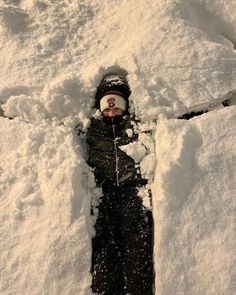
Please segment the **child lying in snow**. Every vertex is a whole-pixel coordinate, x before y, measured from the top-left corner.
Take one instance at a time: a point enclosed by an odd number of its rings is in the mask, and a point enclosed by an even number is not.
[[[92,289],[95,294],[110,294],[108,295],[120,294],[147,295],[152,294],[153,275],[152,252],[152,218],[151,213],[143,206],[141,198],[137,196],[137,188],[146,184],[147,180],[143,179],[140,174],[133,159],[120,149],[119,147],[138,140],[138,135],[133,132],[133,136],[128,136],[127,129],[132,129],[131,118],[128,109],[128,99],[131,93],[126,77],[114,74],[109,74],[103,78],[98,88],[95,100],[96,106],[101,111],[102,117],[98,119],[93,118],[87,134],[87,141],[89,148],[89,153],[88,164],[94,168],[97,184],[103,188],[103,195],[102,200],[99,206],[99,214],[95,225],[96,235],[92,242],[92,272],[93,278]]]

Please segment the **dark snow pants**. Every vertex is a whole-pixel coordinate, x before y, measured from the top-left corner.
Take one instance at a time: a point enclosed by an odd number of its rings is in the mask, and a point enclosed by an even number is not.
[[[137,196],[137,189],[134,187],[126,187],[120,188],[118,187],[104,193],[102,200],[99,206],[99,214],[95,225],[96,235],[92,242],[93,253],[92,254],[92,273],[93,277],[92,288],[94,294],[103,295],[152,295],[153,273],[152,248],[152,229],[153,225],[151,212],[147,210],[143,207],[141,198]]]

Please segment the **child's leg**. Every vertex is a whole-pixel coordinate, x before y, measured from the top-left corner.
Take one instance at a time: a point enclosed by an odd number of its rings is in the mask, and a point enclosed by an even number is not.
[[[121,242],[121,238],[119,228],[119,211],[113,210],[114,206],[113,202],[114,194],[110,193],[105,195],[104,195],[101,203],[99,207],[99,214],[95,226],[96,234],[92,242],[92,276],[93,274],[92,289],[94,294],[104,294],[111,295],[109,294],[119,295],[123,295],[123,282],[122,263]]]
[[[122,213],[122,221],[123,251],[123,269],[125,285],[125,294],[136,295],[147,295],[152,294],[152,287],[154,278],[153,274],[152,231],[152,214],[143,207],[141,198],[137,196],[137,192],[135,188],[125,188],[125,194],[126,196]]]

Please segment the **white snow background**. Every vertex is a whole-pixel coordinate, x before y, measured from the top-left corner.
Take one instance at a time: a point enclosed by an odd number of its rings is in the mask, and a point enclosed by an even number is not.
[[[86,131],[93,113],[94,94],[103,75],[112,71],[126,72],[132,89],[131,101],[133,110],[141,118],[140,131],[153,129],[152,136],[141,132],[138,146],[124,147],[125,151],[141,163],[142,174],[149,177],[153,196],[153,212],[155,223],[155,248],[156,294],[161,295],[229,295],[236,294],[235,223],[236,159],[236,108],[235,104],[236,80],[236,0],[113,0],[109,1],[87,0],[0,0],[0,115],[0,295],[57,295],[90,294],[91,237],[94,233],[89,205],[102,193],[96,187],[91,169],[86,164],[86,148],[84,135],[77,137],[75,127],[78,123]],[[206,110],[210,111],[187,121],[178,119],[184,114]],[[229,107],[221,105],[226,99]]]

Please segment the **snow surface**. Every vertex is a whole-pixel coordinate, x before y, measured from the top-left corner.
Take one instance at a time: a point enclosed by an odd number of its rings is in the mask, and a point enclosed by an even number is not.
[[[153,213],[155,221],[155,246],[156,294],[227,295],[235,294],[235,230],[234,215],[235,211],[236,155],[235,139],[236,61],[236,0],[167,0],[163,1],[145,0],[78,1],[64,0],[1,0],[0,5],[0,122],[0,213],[0,247],[1,251],[0,272],[0,295],[41,294],[79,294],[84,295],[91,294],[90,286],[91,240],[94,220],[90,217],[90,203],[94,204],[102,192],[95,187],[93,173],[86,163],[86,150],[84,133],[78,139],[75,128],[79,123],[81,132],[86,129],[94,112],[93,106],[95,90],[104,74],[115,71],[127,73],[132,91],[131,108],[142,121],[136,131],[141,133],[138,149],[133,146],[123,148],[138,161],[142,160],[141,171],[149,180],[153,195]],[[208,113],[187,121],[176,119],[186,113],[209,109]],[[225,109],[221,103],[226,100],[230,106]]]
[[[155,193],[154,214],[156,229],[155,249],[156,271],[156,294],[234,294],[236,268],[235,261],[235,226],[234,222],[236,189],[236,175],[235,171],[236,163],[236,128],[231,127],[235,125],[236,115],[236,107],[226,109],[215,111],[192,120],[191,122],[171,120],[160,122],[157,129],[156,137],[158,142],[156,150],[158,164],[153,189]]]

